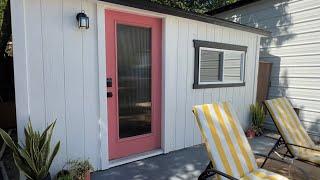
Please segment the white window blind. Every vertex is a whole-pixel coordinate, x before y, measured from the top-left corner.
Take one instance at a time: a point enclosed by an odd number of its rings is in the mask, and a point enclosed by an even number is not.
[[[208,48],[204,47],[200,47],[199,58],[199,78],[198,80],[199,84],[208,84],[231,83],[239,83],[244,82],[244,69],[245,55],[245,51],[226,50],[222,49]]]

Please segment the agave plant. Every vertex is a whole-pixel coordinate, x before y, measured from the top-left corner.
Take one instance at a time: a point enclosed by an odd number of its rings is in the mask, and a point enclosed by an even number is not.
[[[263,133],[262,128],[263,130],[263,125],[266,118],[265,112],[263,106],[258,103],[254,104],[253,103],[250,107],[251,117],[252,123],[252,127],[256,134],[257,135],[261,135]]]
[[[13,152],[13,156],[16,166],[26,175],[27,179],[32,180],[43,180],[49,176],[49,169],[51,165],[54,158],[58,152],[60,147],[60,141],[56,144],[51,154],[50,153],[50,148],[51,138],[56,121],[49,125],[41,135],[40,132],[34,130],[30,120],[24,130],[25,136],[25,145],[20,146],[19,144],[14,142],[11,138],[5,131],[0,128],[0,134],[4,141],[7,145]]]

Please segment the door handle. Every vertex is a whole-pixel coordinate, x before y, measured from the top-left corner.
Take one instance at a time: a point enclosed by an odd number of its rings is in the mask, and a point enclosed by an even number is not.
[[[109,98],[113,97],[113,93],[111,92],[107,92],[107,98]]]
[[[106,81],[106,86],[108,87],[112,87],[112,78],[107,78]]]

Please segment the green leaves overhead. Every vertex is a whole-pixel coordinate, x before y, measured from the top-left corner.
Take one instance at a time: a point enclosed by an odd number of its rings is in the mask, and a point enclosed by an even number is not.
[[[54,158],[57,154],[60,148],[60,141],[56,144],[51,154],[50,153],[50,149],[51,139],[54,127],[55,127],[56,121],[55,121],[46,128],[42,134],[34,130],[31,124],[30,120],[24,130],[25,136],[25,144],[23,147],[15,143],[11,138],[4,130],[0,129],[0,134],[4,141],[13,152],[13,156],[16,166],[25,174],[28,179],[33,180],[41,180],[45,178],[49,173],[49,169],[52,163]]]
[[[160,4],[182,9],[186,11],[193,12],[201,14],[203,14],[209,11],[226,5],[231,4],[237,1],[238,0],[149,0]]]

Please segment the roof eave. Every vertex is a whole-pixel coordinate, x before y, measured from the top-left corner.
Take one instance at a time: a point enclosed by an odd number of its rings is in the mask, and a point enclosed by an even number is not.
[[[185,11],[177,8],[174,8],[147,1],[143,1],[139,0],[140,1],[124,0],[99,0],[102,1],[111,3],[136,8],[151,11],[159,13],[171,15],[185,18],[204,22],[212,24],[214,24],[226,27],[233,28],[240,30],[258,34],[262,36],[270,36],[271,32],[261,29],[248,26],[218,18],[214,17],[204,14],[198,14],[190,12]]]

